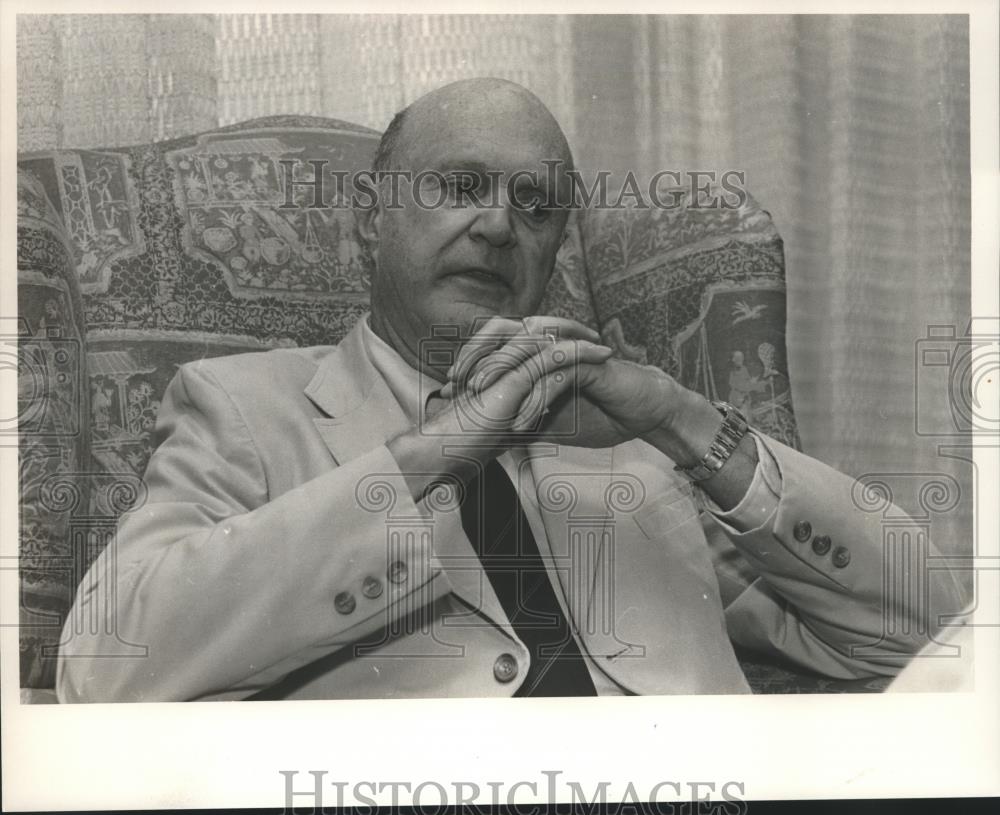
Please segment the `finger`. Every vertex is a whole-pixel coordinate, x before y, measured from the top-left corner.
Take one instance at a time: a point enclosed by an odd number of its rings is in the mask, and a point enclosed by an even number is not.
[[[575,375],[572,370],[550,373],[534,384],[531,391],[523,401],[517,414],[511,424],[512,432],[519,434],[537,432],[541,423],[555,400],[569,389],[574,386]]]
[[[501,347],[513,336],[523,331],[523,325],[520,321],[494,316],[487,321],[467,340],[463,344],[447,373],[448,380],[463,385],[468,375],[480,359]]]
[[[503,399],[516,407],[510,416],[516,415],[517,407],[528,397],[536,383],[549,374],[557,373],[560,378],[564,370],[571,371],[581,365],[581,357],[591,363],[599,365],[611,357],[611,349],[591,344],[578,355],[577,349],[582,343],[564,341],[553,346],[515,369],[507,371],[488,389],[477,392],[469,391],[471,398],[484,398],[488,395]]]
[[[467,389],[451,403],[469,420],[474,420],[477,432],[506,436],[512,432],[512,423],[521,411],[531,417],[528,421],[536,421],[539,414],[560,393],[581,376],[589,376],[589,369],[600,367],[611,355],[611,349],[594,346],[583,355],[595,362],[577,364],[577,355],[569,353],[579,343],[565,342],[561,346],[539,356],[531,363],[508,371],[492,387],[478,392]],[[537,407],[522,404],[531,395],[535,384],[547,376],[551,376],[551,388],[539,391],[537,395],[544,402]]]
[[[572,319],[541,315],[534,315],[518,320],[501,317],[492,317],[463,345],[447,374],[449,380],[462,387],[481,360],[517,338],[540,337],[550,337],[554,339],[578,339],[598,343],[602,339],[598,332]]]
[[[545,315],[533,315],[523,318],[525,333],[542,335],[546,334],[555,336],[559,339],[578,339],[598,343],[601,338],[599,332],[577,321],[571,319]]]
[[[509,338],[506,343],[489,354],[479,358],[470,369],[464,372],[464,388],[480,391],[489,386],[505,373],[516,368],[536,356],[553,347],[557,341],[555,336],[517,335]]]
[[[587,366],[581,366],[554,371],[547,374],[534,384],[531,391],[523,401],[520,409],[512,424],[512,431],[516,433],[537,432],[541,422],[554,403],[568,391],[576,390]]]
[[[554,403],[569,392],[575,398],[576,394],[584,390],[589,382],[600,375],[602,363],[585,363],[551,372],[543,377],[535,383],[530,394],[523,400],[521,409],[512,424],[518,433],[538,432],[540,422],[550,410]]]
[[[612,348],[583,340],[577,341],[565,340],[547,343],[533,340],[533,348],[530,344],[511,343],[483,362],[470,378],[467,387],[474,392],[480,392],[489,387],[507,372],[515,367],[525,366],[535,368],[535,378],[538,379],[550,372],[563,367],[589,363],[603,363],[613,355]]]

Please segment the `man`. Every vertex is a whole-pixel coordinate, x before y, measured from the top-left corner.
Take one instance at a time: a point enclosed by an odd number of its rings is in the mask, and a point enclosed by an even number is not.
[[[119,605],[116,631],[66,640],[56,686],[62,701],[106,701],[748,692],[731,640],[841,678],[895,672],[924,641],[916,616],[929,613],[917,599],[892,611],[909,624],[884,634],[881,529],[851,503],[852,480],[745,427],[731,406],[715,406],[655,368],[614,359],[594,331],[571,321],[536,315],[567,222],[566,193],[573,156],[557,123],[538,99],[516,84],[474,79],[446,86],[416,101],[388,128],[375,167],[420,174],[420,182],[358,214],[359,230],[375,261],[370,312],[340,345],[200,361],[182,367],[167,392],[158,418],[159,445],[145,474],[149,500],[121,520],[111,573],[109,551],[86,579],[75,602],[85,607],[112,578]],[[724,530],[760,578],[724,605],[704,530]],[[146,659],[101,659],[114,638],[149,647]],[[931,586],[930,609],[956,609],[950,578]],[[559,161],[554,191],[544,162]]]

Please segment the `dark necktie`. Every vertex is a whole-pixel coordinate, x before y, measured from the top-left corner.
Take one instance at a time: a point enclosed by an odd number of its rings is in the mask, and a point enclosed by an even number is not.
[[[479,557],[492,586],[516,634],[530,651],[531,663],[527,676],[515,696],[594,696],[596,692],[589,672],[566,618],[561,609],[514,487],[501,465],[494,459],[467,485],[461,509],[463,526]]]

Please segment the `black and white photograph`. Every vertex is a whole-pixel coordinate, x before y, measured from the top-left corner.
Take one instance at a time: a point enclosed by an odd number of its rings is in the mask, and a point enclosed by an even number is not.
[[[850,13],[674,12],[670,7],[502,13],[219,7],[5,8],[4,13],[4,110],[3,422],[4,708],[52,722],[198,721],[294,721],[315,710],[348,752],[363,711],[422,727],[420,715],[509,717],[518,742],[577,741],[531,717],[614,720],[613,711],[707,711],[717,735],[779,716],[783,728],[843,709],[896,741],[906,732],[865,717],[940,715],[949,705],[995,712],[1000,609],[995,492],[1000,431],[996,75],[973,86],[984,37],[996,74],[996,3],[900,10],[880,2]],[[711,790],[677,773],[634,789],[641,800],[709,801],[742,812],[758,788],[720,759]],[[305,805],[316,771],[336,773],[333,752],[320,761],[270,767],[271,806]],[[993,745],[953,778],[958,794],[997,794],[998,773],[973,775],[999,755],[995,726],[962,742]],[[538,799],[596,795],[590,776],[557,791],[554,764],[522,781]],[[879,745],[832,728],[847,762],[878,761]],[[844,797],[842,784],[882,770],[837,767],[812,797]],[[944,781],[925,775],[889,795],[932,794]],[[352,795],[346,776],[326,803]],[[990,93],[977,115],[975,86]]]

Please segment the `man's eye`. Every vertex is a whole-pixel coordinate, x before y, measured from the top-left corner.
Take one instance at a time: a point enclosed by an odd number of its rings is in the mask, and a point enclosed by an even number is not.
[[[519,209],[525,213],[531,219],[537,221],[543,221],[550,217],[552,209],[546,207],[543,199],[539,197],[531,197],[526,200],[520,201]]]
[[[483,183],[482,178],[476,174],[472,173],[456,173],[445,176],[446,185],[449,192],[453,195],[463,194],[468,195],[474,194],[481,190]]]

